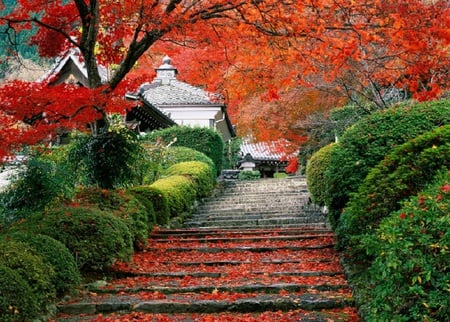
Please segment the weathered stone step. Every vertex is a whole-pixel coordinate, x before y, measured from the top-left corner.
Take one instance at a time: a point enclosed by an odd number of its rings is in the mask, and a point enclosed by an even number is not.
[[[237,220],[239,219],[225,220],[227,219],[222,220],[218,219],[219,220],[210,219],[212,220],[205,220],[199,219],[195,221],[191,220],[188,221],[184,224],[188,227],[197,226],[221,226],[250,227],[267,226],[282,227],[286,225],[320,223],[324,222],[322,218],[289,216],[289,217],[270,218],[254,219],[245,219]]]
[[[287,228],[308,229],[306,228],[315,229],[330,229],[330,225],[326,222],[310,223],[296,223],[292,224],[292,223],[288,224],[284,223],[276,224],[261,224],[256,226],[252,224],[229,225],[224,224],[222,225],[218,225],[210,224],[204,225],[201,223],[188,221],[184,225],[189,229],[195,228],[200,230],[201,229],[206,231],[210,229],[239,229],[237,228],[246,229],[256,229],[254,228],[266,229],[275,228],[273,229]]]
[[[198,237],[202,238],[208,236],[215,237],[222,236],[231,237],[236,236],[240,237],[245,236],[277,236],[281,235],[285,236],[289,235],[314,234],[321,234],[332,233],[332,229],[307,229],[299,228],[271,229],[248,229],[244,230],[236,228],[232,229],[216,229],[212,228],[207,231],[203,229],[173,229],[153,230],[149,236],[152,238],[173,238]]]
[[[332,233],[323,233],[321,234],[302,234],[298,235],[276,236],[264,236],[242,237],[219,237],[197,238],[185,238],[176,240],[179,243],[190,243],[194,242],[205,243],[212,243],[235,242],[245,242],[268,241],[292,241],[306,239],[312,239],[320,237],[331,237],[335,235]],[[157,238],[154,236],[152,236],[152,243],[156,242],[167,243],[167,238]]]
[[[240,265],[245,265],[255,263],[250,261],[227,260],[225,261],[217,260],[215,261],[203,261],[181,262],[177,262],[176,265],[181,266],[216,266],[235,265],[233,266]],[[322,259],[318,259],[313,261],[309,260],[308,261],[300,260],[263,260],[262,263],[269,264],[275,264],[279,265],[290,264],[298,264],[306,262],[311,263],[331,263],[332,260],[324,258]],[[174,263],[172,262],[161,262],[164,264]]]
[[[177,278],[193,277],[200,278],[204,277],[211,278],[227,277],[231,275],[227,272],[196,272],[182,271],[180,272],[165,272],[157,273],[135,272],[128,272],[120,273],[121,277],[152,277]],[[344,273],[341,271],[283,271],[277,272],[253,271],[249,271],[248,274],[251,275],[256,275],[275,276],[273,277],[282,276],[296,276],[307,277],[334,276],[341,275]]]
[[[318,245],[300,246],[290,246],[286,245],[277,247],[278,246],[255,246],[229,247],[225,248],[221,247],[166,247],[164,250],[167,252],[190,252],[195,251],[203,253],[233,252],[241,252],[245,251],[250,252],[273,252],[279,250],[283,250],[298,251],[319,249],[332,248],[334,247],[334,243],[329,243],[327,244]],[[158,251],[158,248],[154,247],[148,247],[146,251]]]
[[[353,304],[352,300],[344,296],[334,295],[329,297],[318,294],[307,294],[282,296],[276,295],[261,295],[249,298],[239,298],[235,300],[191,300],[183,298],[182,301],[168,297],[164,299],[148,300],[141,300],[137,297],[131,295],[118,297],[112,296],[104,298],[92,298],[86,302],[70,304],[61,304],[57,307],[59,313],[72,314],[106,314],[114,312],[119,312],[123,313],[128,312],[165,313],[205,313],[238,312],[242,313],[249,312],[278,311],[284,311],[300,309],[307,310],[319,310],[346,307]],[[210,291],[221,291],[216,288]],[[277,286],[275,290],[281,290]]]
[[[267,219],[272,219],[292,217],[301,218],[309,218],[324,217],[320,214],[316,213],[305,213],[300,210],[295,210],[285,209],[281,211],[266,209],[262,211],[260,210],[247,210],[219,211],[213,211],[200,213],[196,213],[192,214],[189,218],[190,221],[203,220],[237,220],[241,219],[244,220]]]

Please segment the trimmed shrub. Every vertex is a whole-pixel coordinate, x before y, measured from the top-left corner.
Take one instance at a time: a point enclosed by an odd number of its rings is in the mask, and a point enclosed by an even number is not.
[[[216,178],[213,168],[209,165],[205,163],[198,161],[191,161],[189,162],[182,162],[174,165],[167,169],[164,173],[168,176],[179,175],[183,175],[188,176],[195,182],[196,186],[195,188],[197,197],[201,198],[208,196],[213,189]]]
[[[277,172],[275,173],[274,174],[274,178],[277,179],[281,179],[286,178],[289,176],[286,173],[282,172]]]
[[[107,268],[117,260],[129,261],[133,253],[132,239],[129,231],[125,223],[120,219],[113,215],[103,212],[98,209],[93,209],[81,207],[76,207],[66,206],[34,214],[30,219],[23,222],[14,228],[18,230],[30,230],[33,232],[47,235],[63,243],[71,252],[80,270],[101,270]]]
[[[18,272],[0,263],[0,311],[1,321],[5,322],[30,321],[38,317],[39,307],[37,300],[29,284],[22,278]]]
[[[87,184],[97,185],[102,188],[109,189],[128,186],[137,183],[142,180],[141,166],[145,166],[142,162],[144,155],[144,151],[142,147],[139,143],[135,133],[125,128],[124,124],[105,130],[100,134],[93,136],[81,136],[76,138],[69,152],[69,159],[73,166],[76,172],[80,171],[85,174],[87,180]]]
[[[325,172],[330,213],[330,220],[332,224],[337,221],[349,198],[351,192],[356,192],[370,169],[380,162],[393,148],[409,140],[438,126],[450,123],[450,100],[409,105],[403,105],[374,113],[357,123],[346,131],[342,137],[337,147],[332,150],[329,170]]]
[[[167,200],[169,206],[170,214],[170,218],[176,217],[181,215],[184,213],[190,213],[192,207],[196,197],[196,193],[194,183],[191,179],[185,176],[179,175],[172,176],[160,179],[153,183],[151,186],[157,189],[164,195]]]
[[[261,174],[258,170],[254,171],[246,170],[244,171],[240,171],[238,177],[239,180],[256,180],[261,178]]]
[[[56,199],[69,196],[73,187],[73,183],[70,179],[69,171],[65,167],[43,157],[31,157],[26,163],[17,176],[11,183],[6,190],[0,194],[0,204],[3,209],[6,224],[11,223],[19,219],[24,218],[34,211],[43,209]]]
[[[169,222],[170,212],[167,199],[164,195],[163,192],[156,188],[148,185],[138,186],[130,188],[128,191],[134,195],[151,213],[151,217],[154,224],[166,226]]]
[[[323,206],[327,204],[327,198],[326,189],[327,189],[324,172],[328,169],[330,161],[330,156],[331,152],[335,145],[336,144],[332,143],[320,149],[320,150],[313,154],[307,165],[306,172],[306,176],[308,188],[310,193],[312,202],[320,206]]]
[[[166,144],[172,143],[172,146],[182,146],[194,149],[203,153],[211,159],[215,163],[216,176],[218,176],[222,170],[224,142],[220,134],[216,131],[210,128],[198,127],[176,126],[153,132],[143,137],[143,141],[151,141],[156,142],[161,139]]]
[[[354,258],[365,258],[365,250],[360,248],[360,242],[363,235],[372,233],[382,219],[400,208],[401,201],[416,194],[429,184],[440,169],[450,167],[450,124],[426,133],[398,147],[374,168],[370,172],[357,193],[353,194],[342,216],[336,231],[340,247],[346,248],[347,252]]]
[[[213,170],[214,175],[216,171],[215,165],[211,158],[205,154],[197,150],[188,147],[180,146],[172,146],[167,149],[165,164],[161,164],[165,170],[172,166],[178,163],[192,161],[199,161],[208,164]]]
[[[55,286],[58,296],[70,290],[72,287],[77,286],[81,283],[81,275],[72,255],[65,245],[51,237],[44,235],[33,235],[22,233],[16,233],[9,235],[13,240],[17,240],[27,244],[34,249],[34,253],[42,258],[44,262],[49,264],[53,267],[55,274],[52,280],[52,284]]]
[[[52,281],[54,278],[54,271],[51,265],[44,262],[40,256],[36,255],[33,249],[27,243],[11,240],[2,239],[0,242],[0,265],[5,266],[13,270],[26,281],[31,288],[39,308],[38,312],[45,313],[47,305],[51,303],[55,300],[56,293]]]
[[[149,219],[149,214],[146,208],[134,195],[124,190],[109,190],[97,188],[86,188],[76,193],[75,202],[79,205],[88,208],[96,208],[114,215],[123,220],[127,226],[132,236],[134,248],[140,250],[144,248],[148,242],[149,227],[153,226]]]
[[[363,245],[367,251],[374,259],[368,274],[370,280],[363,285],[363,291],[367,292],[366,297],[362,299],[362,311],[366,321],[448,321],[450,317],[450,299],[448,285],[450,278],[449,262],[450,251],[450,174],[447,170],[437,176],[434,184],[405,203],[402,208],[382,220],[377,230],[363,239]]]

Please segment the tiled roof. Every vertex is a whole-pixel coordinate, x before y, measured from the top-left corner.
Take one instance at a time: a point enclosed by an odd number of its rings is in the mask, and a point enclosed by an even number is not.
[[[38,82],[42,82],[47,80],[51,77],[61,72],[61,71],[67,63],[72,62],[87,80],[88,77],[87,70],[80,51],[78,48],[70,48],[66,53],[56,59],[55,63],[53,65],[43,76],[38,79]],[[106,83],[108,79],[108,71],[106,67],[102,65],[98,65],[98,69],[102,82]]]
[[[166,105],[177,106],[202,105],[207,106],[215,106],[219,105],[214,102],[212,94],[198,87],[193,86],[187,83],[180,81],[176,78],[177,73],[177,69],[171,65],[171,60],[167,55],[163,60],[163,64],[158,68],[156,70],[157,74],[155,79],[150,83],[141,84],[137,94],[142,96],[147,102],[155,106],[162,106]]]
[[[242,154],[245,158],[245,155],[250,154],[254,160],[264,160],[270,161],[281,160],[286,156],[282,153],[278,152],[280,143],[272,142],[262,142],[252,143],[248,141],[245,141],[241,144],[240,149]]]
[[[208,92],[201,89],[175,79],[171,79],[167,85],[160,80],[156,79],[150,84],[143,84],[139,90],[141,92],[142,90],[142,96],[146,101],[155,106],[168,105],[217,105],[212,103]]]

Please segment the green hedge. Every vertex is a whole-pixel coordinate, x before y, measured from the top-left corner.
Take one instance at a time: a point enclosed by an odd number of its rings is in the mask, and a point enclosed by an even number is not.
[[[35,255],[40,256],[44,262],[51,265],[55,273],[51,282],[55,286],[58,296],[70,290],[72,287],[77,286],[81,283],[81,275],[74,259],[72,255],[65,245],[58,241],[46,235],[35,235],[23,233],[15,233],[13,234],[7,234],[7,238],[23,242],[29,245],[34,251]]]
[[[24,278],[21,277],[18,271],[5,266],[0,263],[0,316],[2,322],[32,321],[34,319],[39,317],[39,311],[40,307],[31,287]]]
[[[165,171],[165,175],[170,176],[178,175],[182,175],[189,176],[195,183],[196,197],[202,198],[208,196],[213,189],[216,181],[216,178],[214,170],[211,166],[203,162],[197,161],[191,161],[189,162],[182,162],[174,165],[169,168]]]
[[[450,301],[449,290],[450,270],[449,265],[450,247],[450,174],[448,170],[438,175],[431,186],[405,203],[402,208],[382,220],[377,230],[363,239],[363,245],[374,260],[367,274],[368,280],[362,282],[362,311],[366,321],[448,321],[450,317]]]
[[[445,100],[411,105],[403,105],[374,113],[357,123],[346,131],[342,137],[337,147],[333,149],[330,158],[330,166],[326,174],[327,190],[330,212],[330,220],[332,224],[337,221],[349,198],[351,192],[356,192],[358,188],[371,168],[384,158],[393,148],[407,141],[440,125],[450,123],[450,100]]]
[[[63,243],[71,252],[76,261],[77,265],[80,270],[101,270],[107,268],[117,260],[129,261],[133,253],[133,248],[131,235],[125,223],[119,218],[113,215],[103,212],[99,209],[69,206],[56,208],[34,214],[34,215],[11,228],[16,231],[27,231],[47,235]]]
[[[191,148],[203,153],[207,156],[214,162],[216,170],[216,175],[218,176],[222,170],[224,142],[220,134],[212,129],[200,127],[177,126],[153,132],[142,139],[145,141],[149,140],[155,142],[158,140],[162,140],[166,144],[173,142],[172,146],[181,146]]]
[[[134,248],[141,251],[148,243],[148,237],[149,229],[154,223],[149,220],[149,213],[146,207],[133,195],[124,190],[109,190],[97,188],[84,188],[75,195],[75,202],[82,207],[91,208],[96,208],[114,215],[122,219],[126,224],[132,236]],[[151,212],[150,216],[154,216]]]
[[[353,194],[340,220],[336,231],[340,247],[345,248],[347,253],[351,254],[352,258],[365,258],[365,250],[360,248],[361,239],[363,235],[372,233],[382,219],[400,208],[401,201],[416,194],[429,184],[440,169],[450,167],[450,124],[426,133],[398,147],[373,169],[359,188],[358,193]]]
[[[242,181],[249,180],[256,180],[261,178],[261,173],[257,170],[253,171],[247,170],[243,171],[240,171],[238,177],[239,180],[244,180]]]
[[[163,191],[153,186],[147,185],[139,186],[133,187],[128,190],[138,198],[141,202],[152,214],[151,218],[153,219],[155,224],[164,226],[169,224],[170,211],[167,198]]]
[[[56,293],[55,288],[52,282],[55,273],[51,265],[44,262],[40,256],[36,255],[34,250],[26,243],[13,240],[2,239],[0,242],[0,266],[8,267],[16,272],[30,287],[39,308],[38,312],[42,314],[46,313],[48,304],[53,303],[56,297]]]
[[[205,154],[197,150],[188,147],[180,146],[172,146],[167,149],[164,165],[162,163],[163,169],[167,169],[172,166],[178,163],[192,161],[197,161],[204,162],[212,167],[214,175],[217,171],[215,165],[211,158]]]
[[[196,198],[195,184],[194,184],[193,180],[186,176],[180,175],[174,175],[169,177],[163,178],[158,180],[151,185],[151,187],[158,189],[161,193],[167,200],[169,207],[170,214],[170,218],[180,216],[185,213],[190,213],[193,202]]]
[[[326,197],[327,197],[326,191],[327,189],[325,178],[325,172],[329,167],[331,151],[336,145],[332,143],[320,149],[320,150],[313,154],[308,163],[306,169],[306,176],[308,188],[310,193],[312,202],[320,206],[328,204]]]

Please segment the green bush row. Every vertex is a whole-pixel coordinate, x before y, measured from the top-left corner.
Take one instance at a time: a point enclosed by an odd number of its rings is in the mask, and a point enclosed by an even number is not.
[[[439,173],[429,187],[403,204],[401,208],[382,219],[379,226],[373,233],[366,236],[361,241],[368,254],[374,258],[372,263],[360,282],[364,287],[365,296],[361,310],[367,321],[448,321],[450,317],[449,309],[450,305],[449,287],[450,273],[449,265],[450,249],[450,172],[446,170]]]
[[[198,127],[177,126],[153,132],[145,137],[142,141],[147,141],[156,142],[161,141],[167,144],[171,144],[174,146],[181,146],[190,148],[203,153],[212,160],[215,166],[216,176],[218,176],[222,170],[224,142],[221,136],[218,132],[208,128]]]
[[[450,100],[428,102],[417,104],[410,103],[385,110],[378,111],[361,120],[345,131],[339,143],[332,149],[329,168],[324,174],[327,185],[327,193],[329,200],[330,220],[333,225],[337,222],[341,213],[349,199],[351,193],[357,191],[358,187],[363,181],[369,170],[384,158],[393,148],[438,126],[450,123]]]
[[[306,173],[306,177],[312,202],[320,206],[328,205],[326,190],[327,192],[327,187],[324,175],[329,166],[331,152],[334,144],[332,143],[322,148],[314,154],[310,159],[307,164]]]
[[[240,171],[238,177],[239,180],[254,180],[259,179],[261,178],[261,174],[260,171],[256,170],[254,171],[246,170],[244,171]]]

